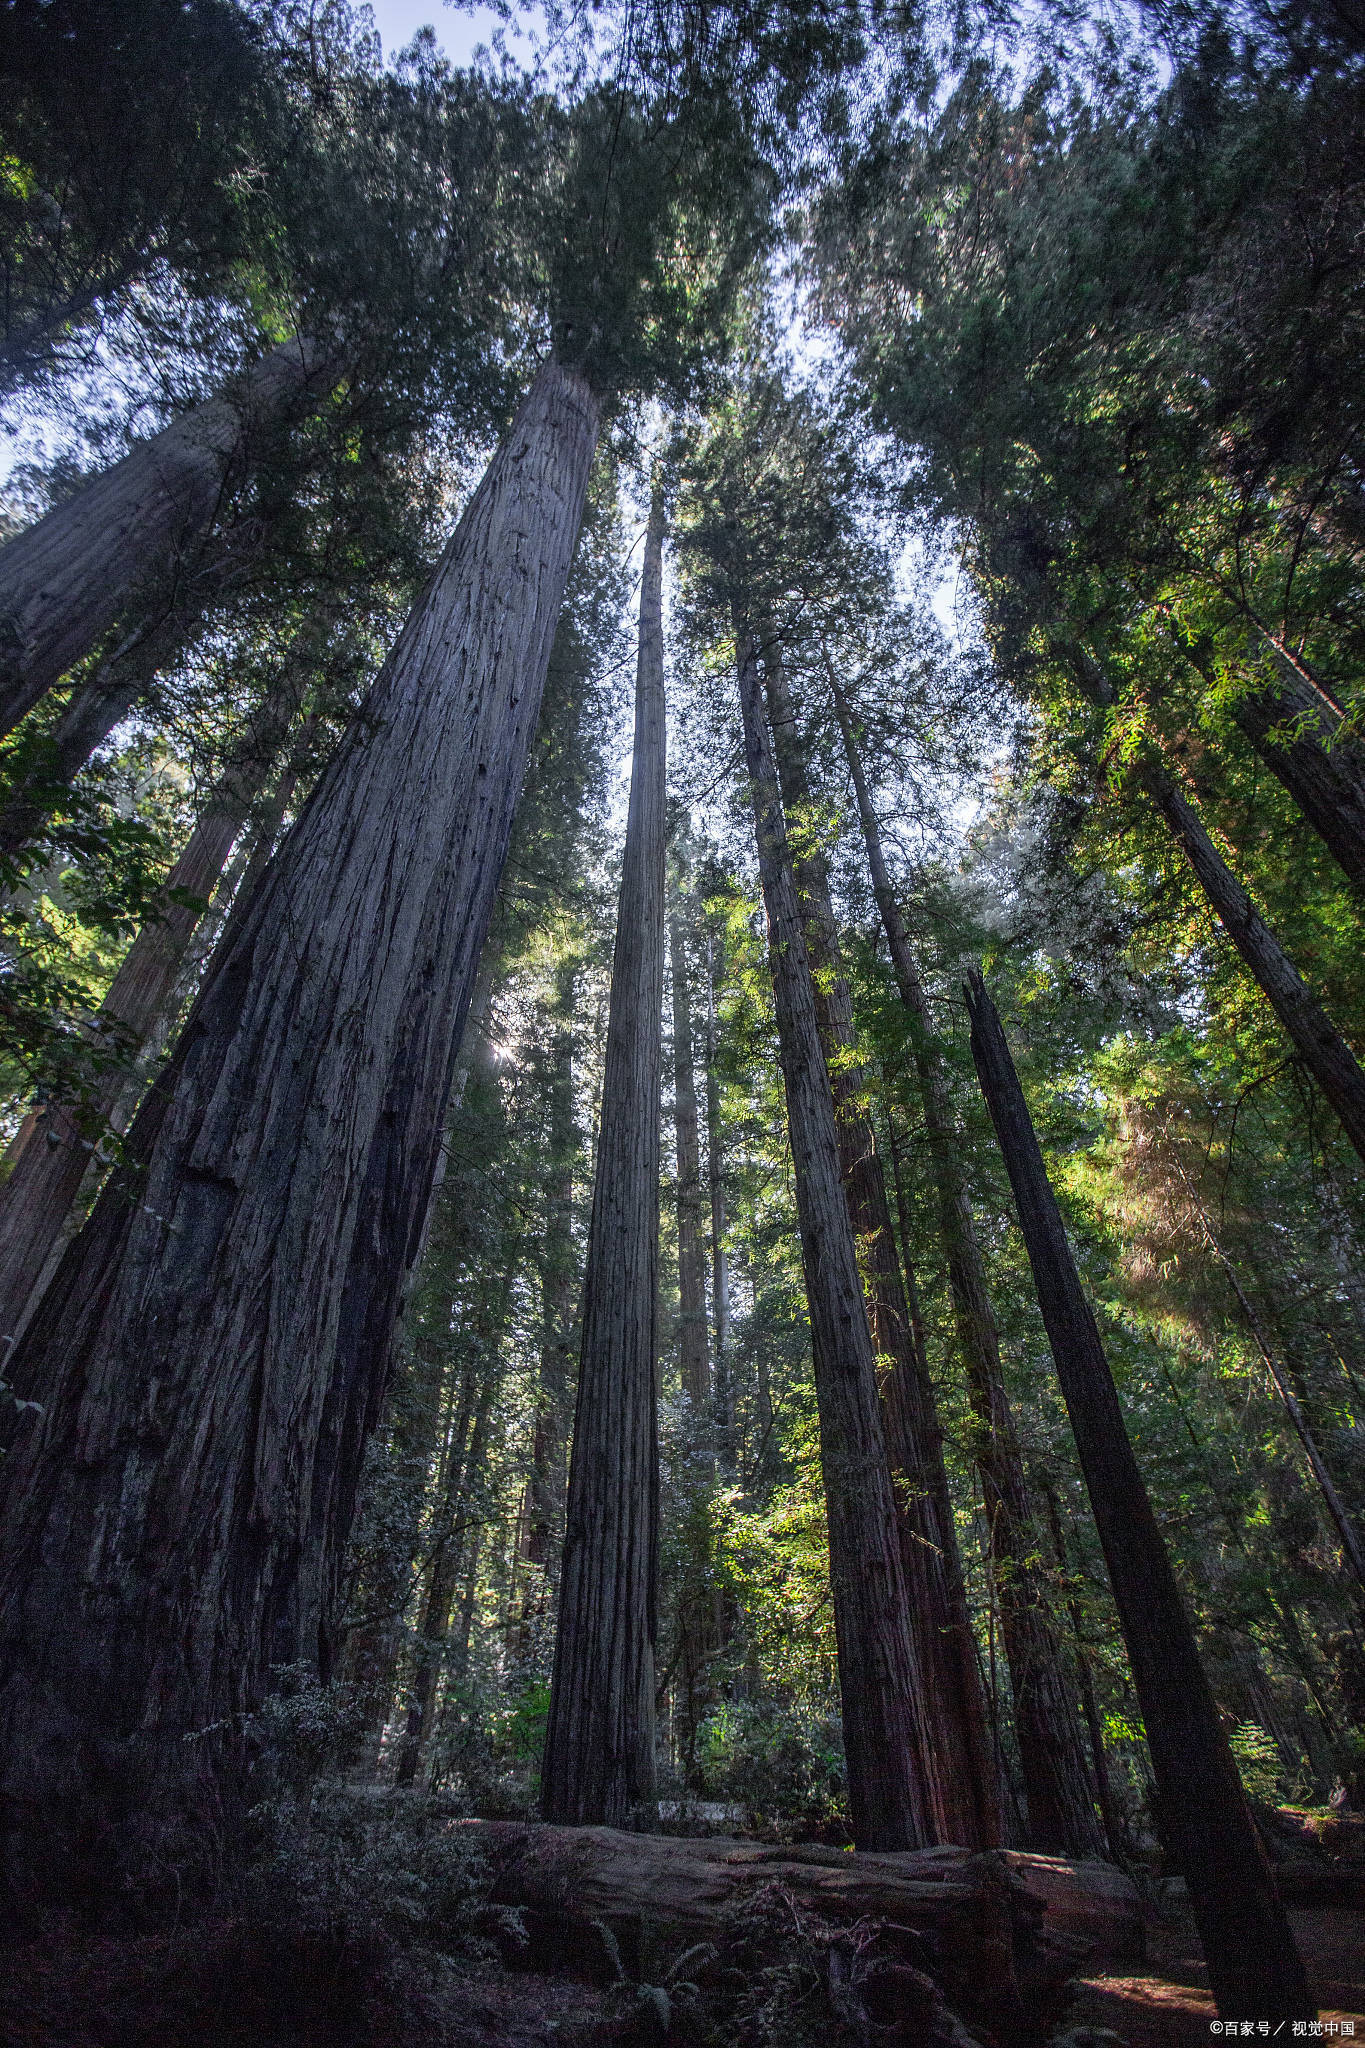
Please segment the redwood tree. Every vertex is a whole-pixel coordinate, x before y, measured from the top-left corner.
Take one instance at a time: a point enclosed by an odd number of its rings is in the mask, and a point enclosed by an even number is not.
[[[876,1362],[842,1176],[835,1108],[817,1018],[815,989],[772,749],[766,726],[756,642],[737,608],[735,634],[746,760],[751,782],[788,1117],[814,1362],[852,1831],[859,1848],[902,1848],[922,1845],[932,1833],[931,1794],[922,1777],[924,1681],[911,1633],[909,1603],[876,1377]]]
[[[998,1843],[1000,1825],[984,1706],[948,1487],[935,1394],[895,1245],[883,1168],[863,1099],[865,1082],[858,1064],[850,996],[841,958],[826,861],[813,849],[795,859],[794,871],[806,919],[806,942],[814,975],[817,1018],[834,1101],[845,1197],[859,1247],[874,1347],[883,1364],[884,1425],[893,1469],[911,1620],[928,1690],[921,1710],[920,1756],[939,1840],[984,1847]],[[781,796],[789,817],[811,814],[812,796],[796,714],[775,629],[769,626],[764,641],[765,682]],[[1067,1846],[1059,1832],[1037,1846]]]
[[[1283,2023],[1317,2016],[1300,1960],[1197,1649],[1195,1638],[1132,1448],[1092,1308],[1083,1292],[1026,1103],[994,1004],[977,974],[967,988],[976,1068],[1009,1175],[1039,1300],[1118,1608],[1156,1780],[1159,1830],[1186,1880],[1220,2016]]]
[[[1045,1582],[1039,1566],[1039,1531],[1002,1367],[998,1333],[943,1068],[906,926],[889,874],[846,693],[826,654],[826,671],[854,788],[875,898],[882,920],[897,986],[908,1016],[928,1149],[937,1193],[939,1230],[952,1294],[956,1332],[974,1418],[972,1445],[984,1497],[989,1555],[1009,1670],[1030,1844],[1037,1849],[1079,1856],[1104,1854],[1105,1843],[1092,1801],[1076,1704]]]
[[[640,601],[633,769],[614,955],[602,1102],[584,1288],[581,1346],[553,1678],[542,1775],[542,1807],[547,1820],[622,1825],[653,1807],[655,1779],[655,1668],[659,1497],[657,1326],[661,1044],[664,961],[664,872],[667,820],[661,576],[665,501],[656,479],[647,534]]]
[[[52,1388],[42,1416],[24,1413],[2,1475],[0,1609],[7,1875],[17,1888],[43,1879],[67,1890],[95,1865],[165,1853],[181,1821],[197,1829],[221,1808],[229,1759],[275,1665],[301,1662],[331,1672],[335,1597],[363,1450],[384,1393],[392,1332],[423,1224],[458,1043],[505,850],[598,431],[598,404],[584,376],[551,359],[542,367],[353,728],[207,981],[167,1069],[133,1125],[123,1165],[65,1258],[11,1365],[13,1387]]]
[[[0,548],[0,735],[7,734],[60,678],[93,650],[139,590],[145,602],[168,601],[212,524],[224,490],[253,464],[295,410],[320,401],[342,373],[336,350],[301,336],[281,345],[216,396],[194,408],[53,507],[47,515]]]

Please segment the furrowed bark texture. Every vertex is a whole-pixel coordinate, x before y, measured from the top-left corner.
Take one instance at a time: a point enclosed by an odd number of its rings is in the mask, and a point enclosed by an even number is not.
[[[787,1927],[811,1911],[830,1922],[904,1936],[965,2016],[988,2028],[991,2041],[1026,2041],[1045,2031],[1064,1982],[1088,1954],[1141,1955],[1143,1939],[1141,1904],[1131,1880],[1118,1870],[1017,1852],[973,1853],[949,1846],[916,1853],[855,1854],[812,1845],[776,1846],[723,1838],[695,1839],[469,1820],[454,1824],[488,1852],[494,1900],[524,1910],[533,1958],[573,1956],[580,1967],[614,1977],[621,1958],[632,1976],[656,1982],[685,1950],[700,1981],[713,1961],[696,1944],[722,1944],[756,1893],[778,1891]],[[913,2017],[860,2029],[863,2038],[920,2043],[962,2041],[962,2034],[939,2030],[922,2009]],[[610,1961],[600,1932],[605,1924],[618,1943],[618,1963]]]
[[[711,1392],[702,1243],[702,1201],[699,1128],[687,955],[681,918],[676,908],[669,922],[674,1064],[674,1111],[677,1177],[676,1198],[680,1308],[679,1348],[682,1383],[699,1416],[707,1412]]]
[[[578,1282],[572,1232],[574,1147],[573,1052],[574,973],[572,967],[564,974],[559,993],[561,1020],[555,1034],[551,1088],[550,1169],[541,1270],[542,1312],[538,1394],[533,1447],[526,1553],[528,1560],[544,1568],[557,1567],[565,1507],[565,1454],[569,1414],[570,1356]]]
[[[860,1258],[873,1343],[881,1365],[884,1426],[893,1475],[912,1628],[927,1689],[919,1709],[921,1771],[932,1806],[937,1839],[979,1848],[999,1844],[1000,1826],[986,1721],[946,1475],[936,1401],[898,1258],[881,1160],[864,1102],[864,1076],[848,1059],[857,1043],[824,857],[813,851],[795,860],[794,874],[806,921],[806,946],[814,974],[817,1023],[834,1099],[844,1192]],[[764,638],[765,680],[781,796],[788,817],[810,811],[811,795],[804,754],[776,637],[770,629]]]
[[[61,676],[92,651],[137,589],[161,589],[175,578],[211,525],[226,483],[249,472],[259,450],[291,412],[326,393],[340,371],[317,343],[296,337],[243,374],[232,389],[206,401],[133,450],[0,549],[0,735],[6,734]]]
[[[1045,1584],[1037,1568],[1038,1530],[1002,1370],[998,1336],[944,1075],[908,933],[886,866],[880,833],[845,694],[830,664],[827,673],[857,801],[873,887],[901,997],[910,1019],[913,1050],[939,1207],[939,1230],[948,1269],[957,1334],[974,1418],[973,1446],[986,1512],[989,1552],[1010,1676],[1030,1843],[1036,1849],[1078,1856],[1103,1856],[1106,1842],[1092,1802],[1079,1718]],[[974,1673],[975,1645],[968,1643]]]
[[[841,1168],[834,1101],[819,1032],[815,991],[771,744],[766,725],[756,646],[743,620],[736,618],[737,666],[748,772],[752,787],[814,1360],[851,1820],[859,1848],[915,1848],[928,1842],[935,1826],[929,1793],[920,1773],[926,1691],[912,1633],[900,1535],[877,1385],[876,1361]]]
[[[180,971],[205,910],[168,899],[171,891],[184,892],[206,906],[222,877],[233,846],[265,784],[296,707],[297,690],[291,685],[262,707],[212,795],[167,880],[168,897],[162,915],[141,929],[102,1001],[94,1032],[108,1041],[110,1062],[78,1104],[49,1099],[30,1111],[7,1152],[8,1176],[0,1187],[0,1342],[18,1335],[35,1286],[64,1227],[94,1152],[129,1081],[129,1063],[164,1017],[176,990]]]
[[[12,1881],[74,1882],[73,1837],[100,1830],[100,1855],[136,1856],[130,1815],[152,1830],[211,1811],[272,1665],[301,1663],[331,1675],[336,1594],[365,1441],[381,1408],[395,1318],[424,1223],[459,1040],[502,866],[597,438],[598,406],[582,378],[552,362],[542,368],[357,720],[210,974],[167,1068],[134,1122],[123,1167],[66,1256],[12,1362],[13,1385],[54,1384],[44,1416],[21,1431],[0,1475],[0,1715],[6,1858]]]
[[[1159,1829],[1188,1886],[1220,2016],[1280,2022],[1315,2017],[1315,2005],[1200,1661],[1193,1632],[1130,1443],[1094,1316],[1083,1291],[996,1008],[977,975],[968,989],[974,1059],[1011,1182],[1040,1303],[1123,1629],[1156,1781]]]
[[[661,568],[664,515],[661,489],[656,485],[647,536],[641,592],[633,769],[613,969],[600,1125],[583,1300],[583,1322],[553,1678],[542,1778],[542,1806],[548,1820],[621,1825],[652,1809],[655,1796],[655,1672],[659,1493],[657,1317],[666,793]]]

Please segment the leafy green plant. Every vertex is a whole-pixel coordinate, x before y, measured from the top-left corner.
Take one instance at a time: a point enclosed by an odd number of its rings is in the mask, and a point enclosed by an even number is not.
[[[1258,1723],[1246,1722],[1239,1725],[1230,1735],[1229,1742],[1244,1786],[1250,1797],[1271,1804],[1277,1804],[1282,1794],[1280,1757],[1274,1741]]]
[[[844,1762],[837,1722],[832,1717],[764,1701],[722,1703],[700,1726],[697,1763],[707,1796],[744,1807],[754,1825],[768,1828],[780,1838],[848,1841]]]

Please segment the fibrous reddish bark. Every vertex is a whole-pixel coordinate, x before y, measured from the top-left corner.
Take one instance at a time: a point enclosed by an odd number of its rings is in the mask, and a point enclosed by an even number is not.
[[[736,617],[737,667],[747,763],[753,798],[812,1340],[852,1829],[860,1848],[914,1848],[930,1840],[934,1814],[918,1762],[924,1750],[924,1679],[913,1641],[900,1535],[877,1386],[876,1359],[859,1272],[856,1243],[842,1181],[839,1132],[818,1022],[815,989],[763,700],[756,645],[742,617]]]
[[[1079,1721],[1047,1592],[1037,1565],[1038,1531],[1002,1369],[998,1335],[945,1079],[905,921],[891,883],[846,694],[826,656],[827,674],[855,792],[874,894],[883,923],[898,989],[911,1024],[911,1038],[938,1201],[940,1235],[948,1268],[958,1342],[974,1417],[973,1449],[985,1505],[989,1551],[1013,1696],[1015,1728],[1028,1818],[1028,1838],[1035,1848],[1080,1856],[1103,1855],[1105,1844],[1091,1797]]]
[[[553,1677],[542,1777],[542,1808],[548,1820],[620,1824],[649,1813],[655,1798],[655,1673],[659,1491],[657,1313],[666,796],[661,566],[664,513],[661,487],[656,483],[647,536],[640,604],[633,769],[616,937],[593,1202],[584,1285],[581,1345]]]
[[[1159,1830],[1188,1887],[1219,2012],[1224,2019],[1254,2014],[1272,2025],[1316,2016],[1303,1968],[1241,1785],[1162,1537],[1138,1468],[1092,1310],[1084,1294],[999,1017],[978,975],[967,990],[977,1071],[1007,1167],[1042,1311],[1123,1630],[1156,1781]]]
[[[250,470],[262,439],[268,440],[293,411],[324,394],[341,372],[325,347],[297,336],[247,371],[229,389],[194,408],[69,496],[0,549],[0,735],[7,734],[51,686],[95,648],[137,590],[163,592],[193,555],[213,519],[227,481]]]
[[[353,727],[209,976],[167,1068],[134,1122],[122,1167],[64,1260],[12,1362],[13,1386],[53,1385],[43,1417],[26,1417],[0,1475],[0,1715],[7,1875],[14,1884],[79,1882],[78,1842],[98,1842],[97,1861],[138,1856],[128,1815],[164,1859],[167,1823],[216,1811],[248,1717],[281,1663],[332,1672],[336,1597],[364,1447],[382,1404],[394,1325],[424,1223],[458,1045],[505,853],[596,443],[599,409],[584,379],[552,361],[543,366]]]

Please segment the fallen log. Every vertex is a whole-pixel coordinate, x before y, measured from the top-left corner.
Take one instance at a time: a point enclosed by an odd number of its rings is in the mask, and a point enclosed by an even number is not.
[[[1084,1957],[1141,1954],[1143,1916],[1132,1881],[1112,1866],[1004,1851],[845,1852],[813,1845],[776,1846],[725,1838],[697,1839],[628,1833],[605,1828],[505,1822],[472,1822],[490,1859],[493,1901],[523,1910],[536,1959],[610,1978],[617,1972],[638,1983],[662,1983],[679,1956],[702,1943],[718,1951],[760,1892],[785,1895],[798,1925],[803,1914],[822,1927],[880,1926],[891,1935],[897,1971],[926,1974],[971,2027],[1010,2041],[1030,2035],[1057,2009],[1064,1984]]]

